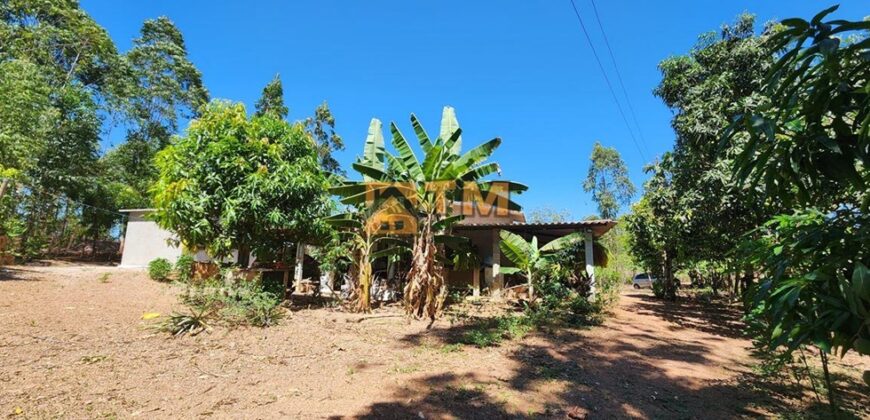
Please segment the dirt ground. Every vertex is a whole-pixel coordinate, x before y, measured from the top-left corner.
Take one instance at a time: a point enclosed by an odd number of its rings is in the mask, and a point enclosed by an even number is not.
[[[788,384],[761,385],[754,373],[749,341],[738,336],[739,313],[732,307],[700,305],[690,302],[666,305],[649,297],[648,291],[627,291],[604,325],[586,329],[543,332],[491,349],[451,345],[463,328],[444,318],[427,331],[425,322],[408,322],[400,316],[359,320],[361,316],[323,308],[295,310],[275,328],[218,329],[193,337],[171,338],[148,327],[155,321],[141,319],[146,312],[170,313],[175,306],[178,287],[151,281],[142,271],[92,266],[53,266],[0,268],[0,416],[28,418],[277,418],[495,418],[518,417],[593,418],[724,418],[806,414],[820,409],[813,395]],[[860,417],[870,418],[867,402],[868,388],[855,379],[869,363],[854,356],[836,362],[835,372],[843,386],[842,394]]]

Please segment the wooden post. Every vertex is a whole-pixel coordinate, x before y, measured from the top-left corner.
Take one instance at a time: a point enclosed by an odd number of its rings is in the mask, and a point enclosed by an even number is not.
[[[301,242],[297,244],[295,263],[294,270],[294,276],[295,290],[298,294],[302,292],[303,268],[304,257],[305,253],[305,245]]]
[[[288,297],[293,294],[292,293],[288,293],[290,289],[289,288],[289,270],[285,269],[283,272],[283,299],[288,299]]]
[[[589,277],[590,281],[590,296],[594,299],[596,292],[596,287],[594,271],[594,262],[593,239],[593,235],[591,231],[587,231],[585,234],[585,255],[586,271]]]

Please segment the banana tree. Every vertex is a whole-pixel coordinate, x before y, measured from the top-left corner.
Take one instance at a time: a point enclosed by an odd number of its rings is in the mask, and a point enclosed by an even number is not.
[[[474,184],[480,191],[493,191],[494,182],[482,180],[487,176],[501,172],[498,163],[486,161],[502,142],[498,137],[461,154],[461,131],[452,108],[444,107],[440,135],[433,141],[415,115],[411,114],[411,123],[424,157],[422,161],[418,159],[412,147],[395,123],[391,123],[390,128],[395,155],[385,151],[379,132],[380,122],[373,119],[366,145],[366,152],[380,158],[372,161],[365,156],[352,165],[363,177],[363,182],[348,182],[331,191],[342,197],[341,202],[350,205],[358,205],[370,202],[372,197],[380,193],[393,193],[395,197],[416,220],[416,230],[412,234],[412,258],[404,294],[407,314],[420,318],[427,317],[433,320],[442,310],[447,291],[444,275],[444,266],[439,256],[443,255],[444,244],[458,241],[448,235],[452,226],[464,217],[452,214],[452,203],[463,200],[463,188]],[[523,185],[505,181],[506,191],[519,193],[527,188]],[[519,206],[507,199],[509,209],[519,210]]]
[[[324,221],[338,230],[341,239],[351,244],[353,265],[352,265],[350,278],[353,283],[351,288],[348,302],[351,309],[358,312],[371,312],[371,290],[373,279],[373,264],[377,259],[387,257],[399,255],[410,251],[409,245],[400,239],[388,236],[377,236],[365,227],[368,216],[366,209],[330,216]]]
[[[499,271],[506,275],[521,273],[527,280],[530,300],[534,302],[534,283],[538,280],[539,274],[552,254],[574,243],[585,240],[581,233],[575,233],[553,240],[539,248],[537,237],[533,236],[530,242],[519,235],[502,229],[499,234],[501,240],[499,245],[501,252],[516,266],[512,267],[500,267]],[[606,249],[596,242],[593,246],[595,265],[606,264]]]

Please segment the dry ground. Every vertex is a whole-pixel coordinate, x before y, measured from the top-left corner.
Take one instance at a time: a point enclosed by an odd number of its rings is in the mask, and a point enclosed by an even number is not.
[[[740,316],[733,308],[702,306],[688,302],[666,306],[642,292],[627,291],[605,325],[584,330],[566,330],[539,334],[489,350],[451,344],[463,328],[443,319],[428,331],[425,324],[392,317],[357,321],[359,316],[321,308],[296,310],[278,326],[266,329],[220,329],[194,337],[170,338],[149,328],[142,316],[148,312],[169,313],[176,306],[177,286],[152,282],[140,271],[91,266],[13,267],[0,272],[0,414],[28,418],[192,418],[354,417],[371,418],[497,418],[530,416],[588,418],[723,418],[805,414],[814,399],[787,384],[761,387],[753,372],[748,340],[735,335]],[[852,357],[838,363],[837,372],[853,375],[840,378],[851,405],[859,407],[869,389],[856,384],[853,373],[869,367],[867,361]]]

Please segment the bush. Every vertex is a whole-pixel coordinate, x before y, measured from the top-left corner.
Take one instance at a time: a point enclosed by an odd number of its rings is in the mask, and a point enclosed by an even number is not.
[[[151,261],[148,266],[148,272],[149,276],[152,280],[161,281],[166,281],[169,277],[171,273],[172,269],[172,265],[167,259],[163,258],[158,258]]]
[[[181,282],[188,283],[192,280],[193,274],[193,268],[194,260],[193,256],[185,254],[180,256],[176,261],[174,269],[177,275],[177,279]]]

